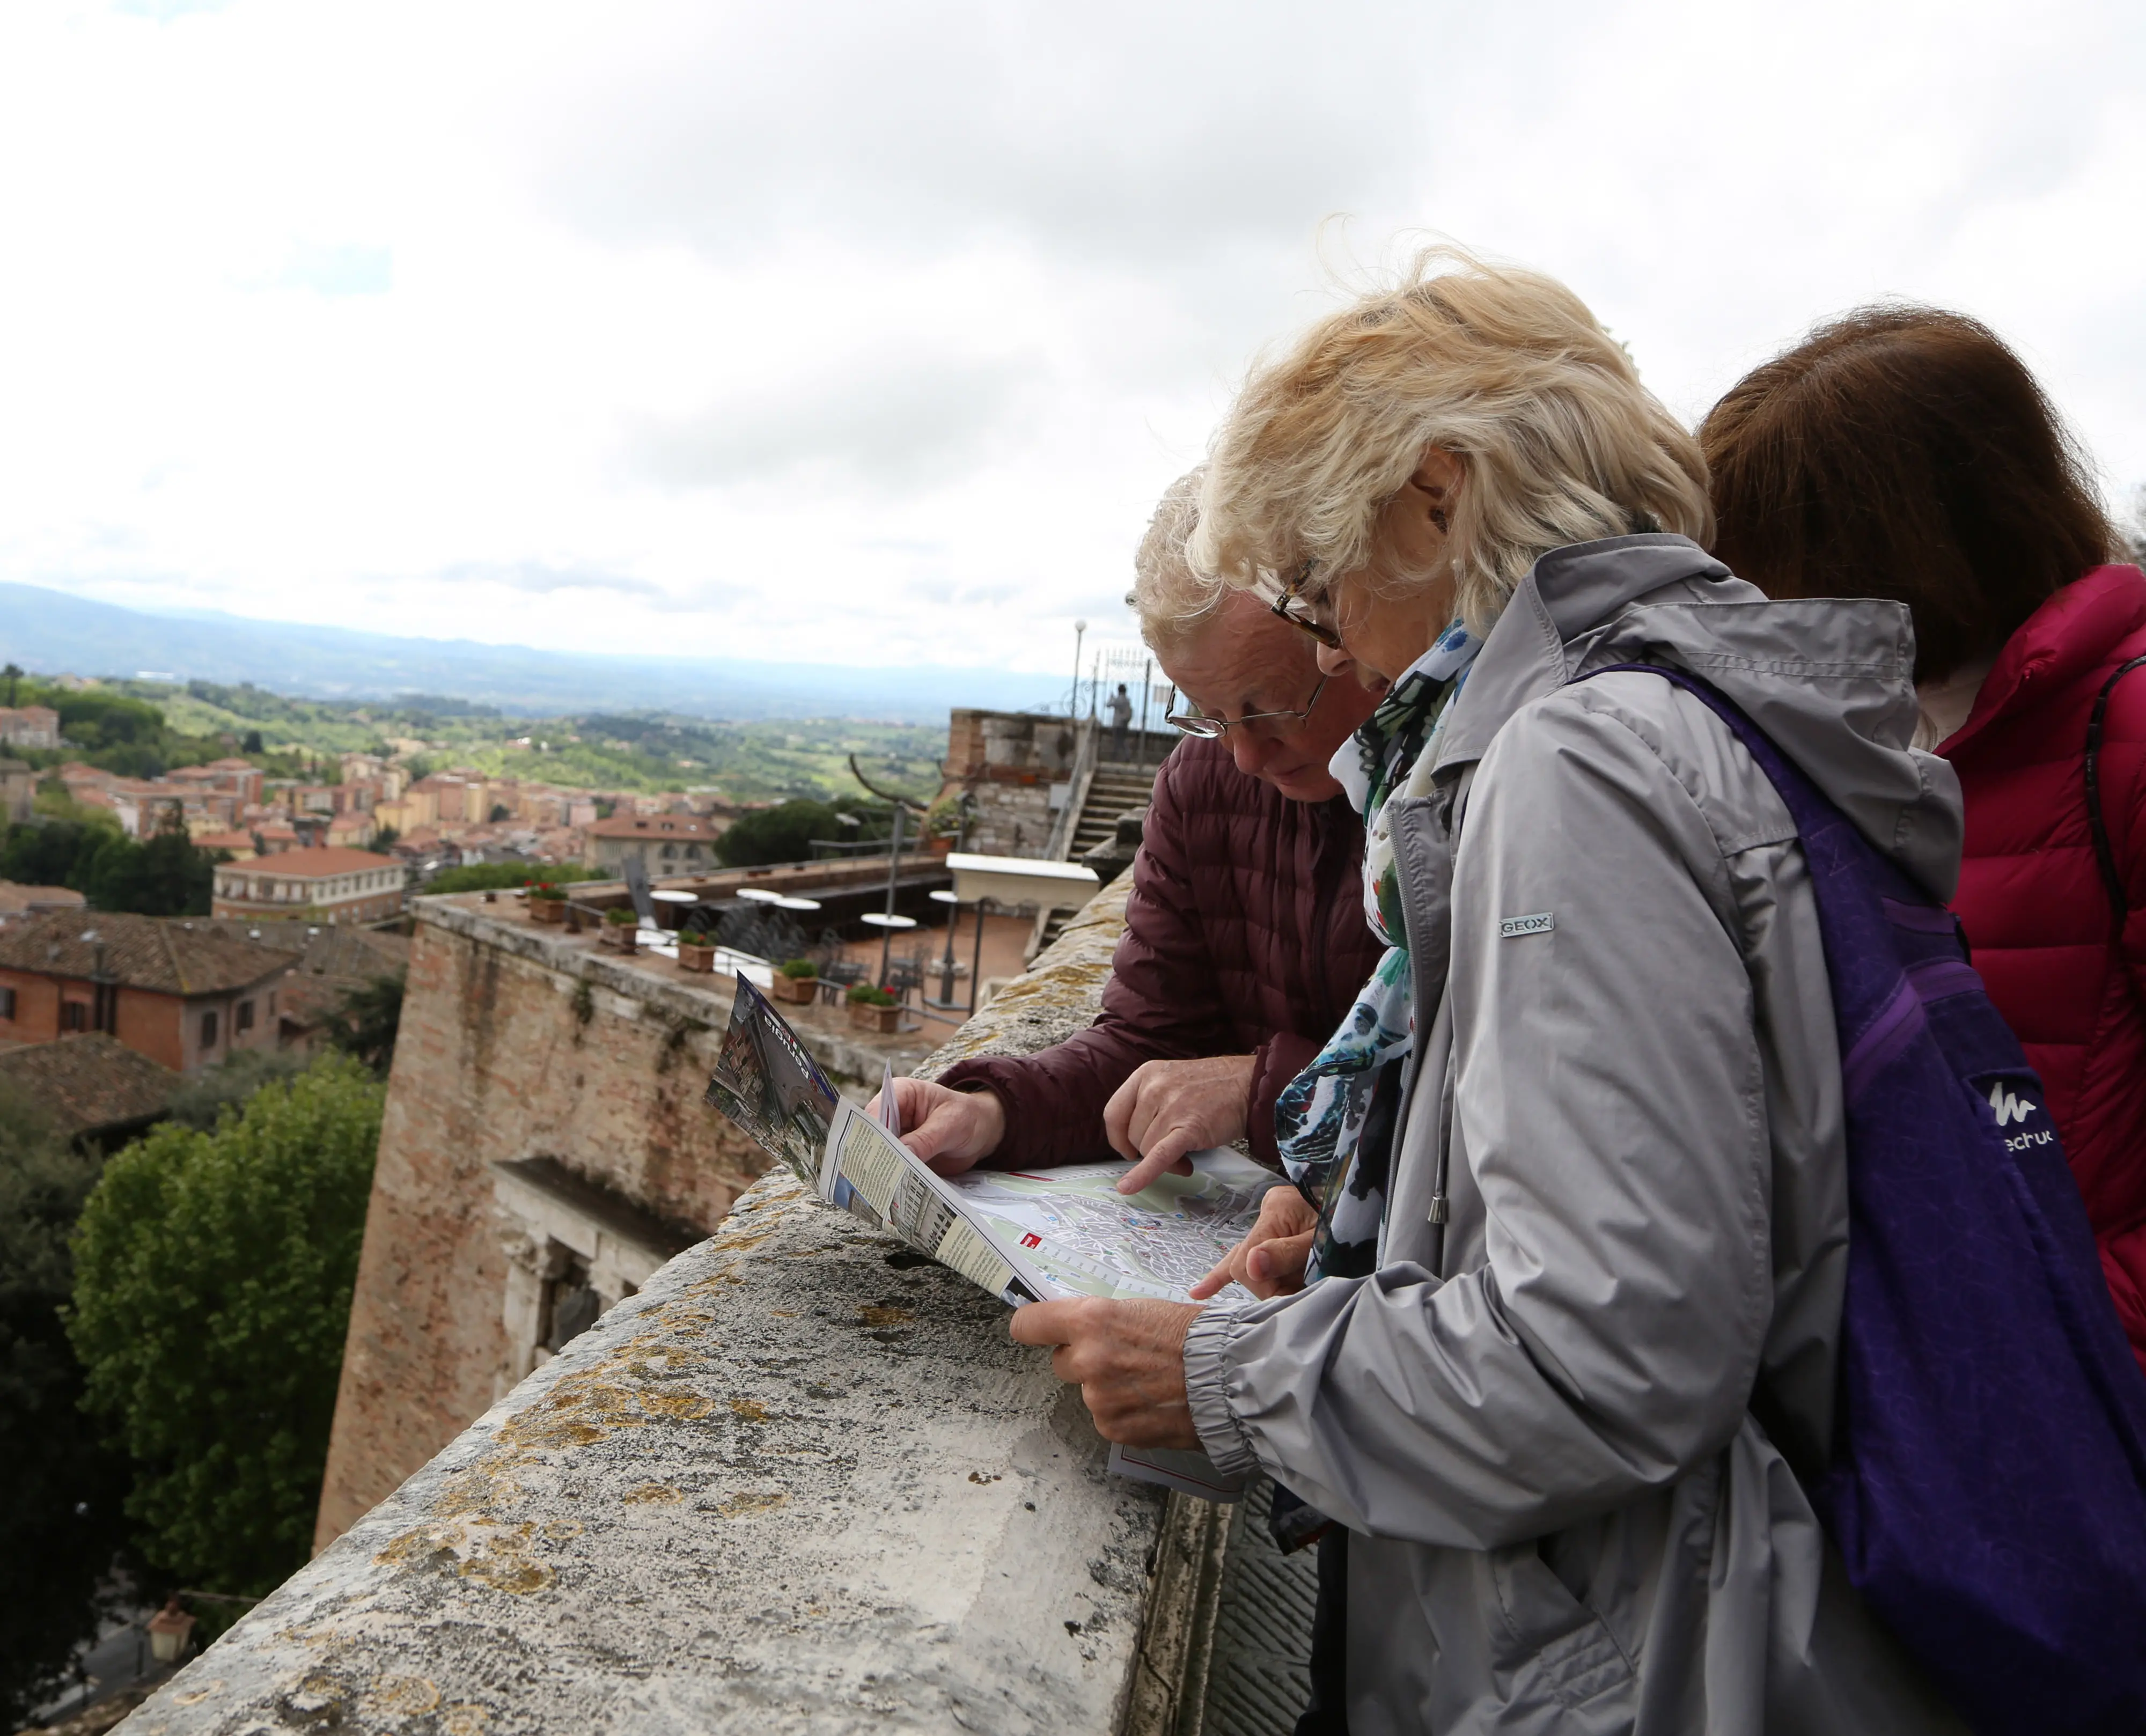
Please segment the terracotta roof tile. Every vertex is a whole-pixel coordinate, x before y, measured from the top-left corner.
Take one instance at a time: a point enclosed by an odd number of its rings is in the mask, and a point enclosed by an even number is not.
[[[104,1033],[89,1033],[9,1049],[0,1054],[0,1092],[12,1091],[31,1101],[67,1138],[151,1120],[163,1114],[182,1082],[181,1076]]]
[[[247,939],[242,924],[202,919],[160,918],[104,911],[74,910],[48,913],[14,925],[0,933],[0,967],[84,980],[95,975],[99,940],[104,948],[104,968],[122,985],[186,996],[226,992],[250,985],[291,966],[294,955]]]

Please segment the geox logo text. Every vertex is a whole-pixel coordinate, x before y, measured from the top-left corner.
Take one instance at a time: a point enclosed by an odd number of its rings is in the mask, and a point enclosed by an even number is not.
[[[1510,938],[1550,932],[1555,927],[1554,914],[1549,911],[1502,919],[1500,925],[1500,938]]]
[[[2038,1107],[2030,1101],[2014,1095],[2001,1081],[1993,1086],[1988,1100],[2001,1130],[2016,1121],[2023,1123]]]

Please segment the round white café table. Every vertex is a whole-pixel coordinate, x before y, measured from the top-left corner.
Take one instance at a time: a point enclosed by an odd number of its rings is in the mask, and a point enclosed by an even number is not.
[[[775,900],[776,907],[787,910],[806,912],[819,910],[823,907],[820,900],[801,896],[783,895]]]
[[[957,905],[961,901],[957,894],[951,890],[943,889],[936,889],[930,891],[928,895],[934,901],[950,905]]]
[[[880,912],[866,912],[859,920],[868,925],[891,930],[899,930],[916,928],[918,925],[916,919],[906,916]]]
[[[780,902],[786,895],[768,888],[760,887],[742,887],[738,890],[736,895],[741,899],[755,902],[773,904]]]
[[[651,891],[651,897],[655,901],[669,903],[690,904],[699,901],[700,895],[691,891],[671,889],[658,889]]]

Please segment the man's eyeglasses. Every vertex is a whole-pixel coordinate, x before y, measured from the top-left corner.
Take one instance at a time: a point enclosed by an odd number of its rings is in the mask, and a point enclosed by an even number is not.
[[[1205,739],[1221,739],[1230,727],[1254,721],[1281,719],[1303,721],[1314,710],[1328,679],[1323,674],[1305,707],[1296,711],[1280,711],[1252,714],[1233,719],[1212,719],[1195,711],[1167,715],[1165,721],[1185,733]]]
[[[1330,650],[1341,650],[1343,642],[1336,627],[1316,616],[1317,603],[1300,595],[1301,587],[1310,577],[1317,566],[1316,560],[1307,559],[1271,607],[1271,612],[1306,634]]]

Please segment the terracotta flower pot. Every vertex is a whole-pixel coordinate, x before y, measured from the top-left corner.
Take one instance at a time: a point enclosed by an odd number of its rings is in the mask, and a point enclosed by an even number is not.
[[[901,1005],[879,1006],[866,1004],[851,1003],[848,1006],[849,1019],[853,1028],[877,1034],[895,1034],[900,1030]]]
[[[632,925],[616,925],[606,922],[598,932],[601,945],[609,949],[628,954],[636,952],[637,945],[637,928]]]
[[[678,963],[685,970],[705,973],[712,972],[716,948],[712,945],[696,946],[681,941],[678,947]]]
[[[795,978],[777,972],[772,979],[771,993],[774,1000],[795,1005],[811,1005],[816,998],[818,985],[817,978]]]
[[[556,925],[564,923],[567,905],[564,900],[548,900],[532,898],[526,902],[528,919],[535,923]]]

